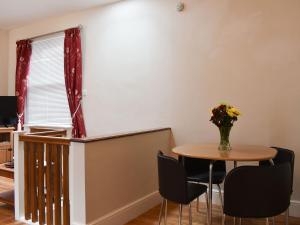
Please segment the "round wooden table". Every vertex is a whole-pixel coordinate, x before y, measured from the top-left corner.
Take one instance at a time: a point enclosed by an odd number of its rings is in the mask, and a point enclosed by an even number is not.
[[[273,164],[272,159],[276,156],[277,152],[275,149],[267,147],[262,146],[248,145],[231,145],[232,149],[228,152],[223,152],[218,150],[218,144],[205,144],[203,145],[185,145],[176,147],[172,149],[173,153],[178,155],[183,156],[194,158],[198,158],[210,160],[209,173],[209,223],[211,225],[212,223],[212,175],[213,165],[214,161],[220,160],[229,161],[234,161],[234,167],[236,167],[238,161],[258,161],[269,160]]]

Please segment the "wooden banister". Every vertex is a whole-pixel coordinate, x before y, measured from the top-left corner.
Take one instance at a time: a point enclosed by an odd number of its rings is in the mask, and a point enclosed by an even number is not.
[[[69,151],[70,139],[59,137],[54,137],[44,136],[44,131],[24,135],[20,135],[19,140],[24,142],[24,185],[25,219],[30,220],[35,223],[51,225],[70,225],[70,219],[69,186]],[[45,131],[52,135],[56,135],[60,134],[50,131]],[[62,131],[60,135],[65,134]]]
[[[157,128],[155,129],[138,131],[121,133],[117,133],[109,135],[101,136],[90,137],[82,138],[74,138],[71,140],[72,142],[83,143],[89,143],[101,141],[115,139],[129,137],[134,136],[147,134],[164,131],[171,131],[171,128],[167,128]]]
[[[54,137],[43,136],[27,135],[20,135],[19,138],[20,141],[32,143],[42,143],[46,144],[61,145],[70,145],[70,139],[66,138]]]

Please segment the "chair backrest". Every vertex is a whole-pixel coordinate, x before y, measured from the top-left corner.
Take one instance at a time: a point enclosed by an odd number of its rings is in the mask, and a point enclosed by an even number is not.
[[[259,218],[272,217],[278,215],[283,212],[289,207],[290,201],[291,169],[289,162],[277,165],[264,167],[260,166],[244,166],[238,167],[229,172],[224,183],[224,213],[231,216],[246,218]]]
[[[204,159],[200,159],[180,156],[179,161],[181,161],[183,164],[186,171],[189,176],[191,175],[208,172],[209,170],[209,168],[210,160]],[[226,165],[225,161],[216,161],[213,166],[213,172],[223,171],[226,172]]]
[[[276,165],[288,162],[291,166],[291,175],[292,179],[291,186],[291,194],[293,191],[293,185],[294,169],[294,165],[295,155],[293,151],[288,149],[277,147],[271,147],[277,150],[277,154],[273,160],[274,164]],[[262,161],[259,163],[262,167],[262,165],[266,166],[271,164],[270,163],[269,161]]]
[[[183,165],[173,158],[165,155],[160,151],[159,151],[157,155],[158,163],[159,190],[160,193],[162,197],[168,200],[178,203],[183,204],[181,203],[186,202],[187,196],[187,186],[185,169],[184,169]]]

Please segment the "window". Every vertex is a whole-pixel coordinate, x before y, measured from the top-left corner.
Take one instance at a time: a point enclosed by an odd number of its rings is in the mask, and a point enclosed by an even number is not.
[[[30,69],[28,83],[28,90],[26,104],[26,114],[25,123],[28,125],[39,125],[68,126],[72,124],[70,112],[67,97],[64,78],[64,34],[60,34],[59,36],[50,37],[46,39],[34,41],[32,44],[32,54],[30,64]]]

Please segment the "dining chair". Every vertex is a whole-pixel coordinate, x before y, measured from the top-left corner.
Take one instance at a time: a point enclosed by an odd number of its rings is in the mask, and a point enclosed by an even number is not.
[[[187,174],[187,178],[189,182],[201,184],[201,183],[205,183],[208,184],[209,182],[209,168],[210,160],[194,158],[182,156],[179,156],[179,161],[183,164]],[[217,161],[213,164],[212,183],[213,184],[217,185],[218,190],[221,203],[221,207],[223,208],[223,200],[222,195],[221,188],[220,184],[224,181],[226,174],[226,165],[225,161]],[[199,199],[197,199],[197,211],[199,211]]]
[[[284,163],[289,162],[291,166],[291,174],[292,178],[291,189],[291,193],[293,193],[293,183],[294,171],[294,167],[295,155],[293,151],[288,149],[277,147],[271,147],[277,150],[277,154],[273,160],[274,164],[276,165]],[[261,166],[267,166],[271,165],[269,161],[260,161],[259,164]]]
[[[160,211],[159,218],[159,224],[161,223],[163,212],[164,211],[165,215],[164,220],[164,224],[168,223],[167,222],[167,202],[171,201],[179,204],[179,225],[182,221],[182,209],[183,205],[189,205],[189,224],[192,225],[192,213],[191,202],[197,198],[201,195],[205,193],[207,204],[207,186],[187,182],[187,178],[185,169],[181,163],[177,160],[171,157],[164,155],[160,150],[157,155],[158,165],[159,191],[160,194],[163,198]]]
[[[224,183],[224,212],[222,220],[222,224],[225,225],[225,217],[226,215],[234,217],[245,218],[267,218],[276,216],[284,212],[288,209],[290,202],[290,189],[292,181],[291,176],[291,167],[289,162],[272,166],[240,166],[230,171],[226,177]]]
[[[290,163],[291,169],[291,180],[292,178],[291,185],[291,196],[293,192],[293,185],[294,169],[295,153],[291,150],[279,147],[271,147],[277,150],[277,154],[273,160],[273,162],[276,166],[277,165],[284,163]],[[271,165],[270,161],[260,161],[259,164],[261,166],[269,166]],[[288,207],[286,214],[285,213],[286,217],[287,224],[289,224],[289,209]],[[274,217],[273,219],[273,224],[274,222]]]

